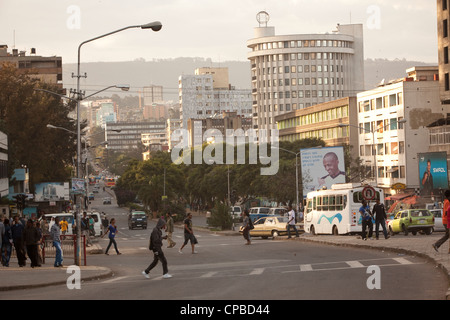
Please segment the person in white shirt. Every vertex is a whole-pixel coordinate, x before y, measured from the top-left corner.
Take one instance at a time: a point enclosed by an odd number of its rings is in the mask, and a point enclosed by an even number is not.
[[[287,230],[288,232],[288,238],[291,238],[291,228],[293,228],[296,234],[296,237],[299,237],[299,234],[295,224],[296,223],[295,214],[296,214],[292,207],[292,205],[289,205],[288,220]]]

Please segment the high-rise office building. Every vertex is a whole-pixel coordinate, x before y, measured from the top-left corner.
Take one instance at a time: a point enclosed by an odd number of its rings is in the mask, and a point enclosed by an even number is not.
[[[308,34],[276,35],[274,27],[267,26],[269,15],[265,12],[260,12],[257,17],[259,24],[255,29],[255,37],[247,41],[247,47],[251,50],[248,54],[251,66],[252,88],[252,98],[253,129],[276,129],[275,116],[297,109],[301,109],[343,97],[354,96],[359,92],[364,90],[364,67],[363,28],[362,24],[337,25],[337,29],[333,32],[320,34]]]

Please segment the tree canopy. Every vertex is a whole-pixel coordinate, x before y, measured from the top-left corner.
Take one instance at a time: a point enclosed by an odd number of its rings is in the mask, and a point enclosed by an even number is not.
[[[57,96],[35,90],[38,88],[57,92],[57,87],[40,81],[20,72],[13,64],[5,63],[0,66],[0,116],[0,130],[8,135],[8,154],[9,172],[11,177],[13,169],[25,166],[30,170],[30,187],[33,188],[35,183],[54,181],[66,181],[71,177],[73,158],[76,153],[76,136],[66,131],[47,128],[47,124],[63,127],[70,131],[76,131],[76,122],[68,115],[76,106],[72,103],[67,103]]]

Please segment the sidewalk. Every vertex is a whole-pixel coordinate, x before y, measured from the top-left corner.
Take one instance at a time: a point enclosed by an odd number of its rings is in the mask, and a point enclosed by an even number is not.
[[[50,258],[50,261],[40,267],[34,268],[30,268],[30,261],[28,258],[26,267],[18,267],[16,259],[11,259],[9,267],[0,266],[0,298],[2,291],[14,290],[50,286],[60,284],[66,284],[68,279],[74,272],[68,269],[71,263],[66,264],[61,268],[57,268],[53,267],[53,262],[54,258]],[[81,281],[86,281],[99,279],[109,277],[113,274],[112,270],[106,267],[92,266],[86,265],[88,266],[81,266],[80,271]],[[91,247],[87,248],[88,255],[101,253],[103,250],[99,245],[95,244]],[[69,261],[73,261],[73,259],[69,259]]]
[[[342,236],[302,234],[299,238],[293,238],[288,240],[286,236],[278,237],[279,240],[321,243],[326,245],[330,245],[363,248],[395,252],[401,255],[411,255],[424,258],[433,263],[445,273],[450,281],[450,266],[449,241],[442,245],[438,253],[432,248],[432,244],[445,234],[440,232],[429,235],[425,235],[419,234],[415,236],[411,235],[406,236],[398,234],[386,240],[380,233],[380,240],[370,240],[364,241],[356,235],[342,235]],[[68,264],[63,268],[54,268],[50,262],[39,268],[30,268],[29,264],[23,268],[16,266],[17,261],[11,261],[9,268],[0,266],[0,291],[55,285],[56,284],[65,284],[72,273],[67,273]],[[93,280],[112,276],[112,270],[106,267],[94,266],[81,266],[81,281]],[[198,230],[208,231],[205,218],[200,215],[195,215],[193,219],[194,228]],[[239,225],[236,225],[235,231],[209,231],[218,234],[230,236],[242,236],[239,233]],[[103,252],[100,246],[94,245],[88,254],[97,254]],[[450,300],[450,290],[447,293],[447,300]]]

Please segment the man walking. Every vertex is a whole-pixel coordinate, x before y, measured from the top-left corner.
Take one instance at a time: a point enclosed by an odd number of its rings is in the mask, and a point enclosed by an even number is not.
[[[436,242],[437,243],[432,244],[432,246],[435,250],[437,253],[439,248],[444,242],[448,240],[450,236],[449,229],[447,228],[448,224],[448,220],[447,213],[448,209],[450,206],[450,190],[446,190],[444,194],[446,198],[444,201],[444,203],[442,215],[442,221],[445,228],[445,235]],[[449,251],[450,253],[450,248]]]
[[[378,241],[379,237],[379,228],[380,224],[381,224],[383,231],[383,232],[385,239],[388,239],[389,237],[387,233],[385,220],[387,219],[384,204],[381,204],[379,199],[376,199],[376,203],[373,208],[373,212],[375,215],[375,224],[376,222],[375,231],[376,238]]]
[[[197,244],[197,241],[195,236],[194,235],[192,225],[192,214],[190,213],[189,212],[187,217],[184,221],[184,234],[185,240],[182,246],[179,250],[179,253],[182,253],[182,250],[189,241],[191,242],[192,252],[192,254],[196,254],[195,248],[195,244]]]
[[[171,248],[175,246],[176,244],[177,243],[173,241],[172,236],[174,229],[174,222],[170,212],[167,212],[166,215],[166,229],[168,245],[168,248]]]
[[[288,232],[288,239],[291,238],[291,228],[293,228],[296,234],[296,237],[299,237],[299,234],[295,224],[296,223],[295,218],[295,214],[296,214],[292,207],[292,205],[289,205],[288,218],[287,230]]]
[[[154,261],[141,273],[147,278],[149,278],[149,272],[157,265],[158,261],[161,261],[163,268],[163,278],[166,279],[173,277],[168,273],[167,261],[162,250],[162,240],[167,239],[167,235],[163,237],[161,229],[165,228],[166,224],[164,220],[160,218],[157,223],[156,227],[152,231],[150,239],[149,249],[153,251],[154,255]]]

